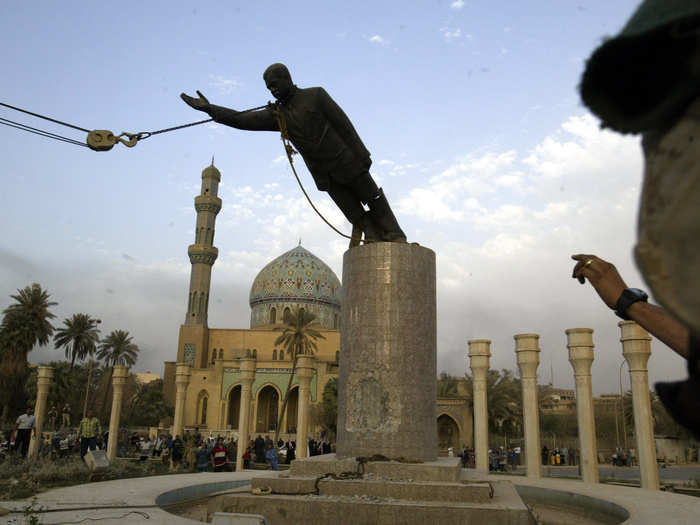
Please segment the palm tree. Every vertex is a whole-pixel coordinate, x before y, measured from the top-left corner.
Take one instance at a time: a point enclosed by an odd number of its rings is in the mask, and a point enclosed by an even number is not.
[[[297,357],[300,355],[313,355],[317,348],[316,339],[326,339],[323,335],[314,328],[316,316],[300,308],[295,308],[285,319],[286,325],[282,327],[276,327],[275,330],[284,332],[275,340],[275,345],[282,345],[286,354],[293,356],[293,365],[284,398],[282,408],[278,416],[278,420],[275,429],[274,443],[278,441],[279,437],[281,422],[287,407],[288,399],[297,364]]]
[[[458,386],[459,378],[451,375],[444,371],[440,373],[437,379],[437,397],[442,398],[454,398],[459,397],[459,393]]]
[[[139,351],[138,347],[132,340],[132,338],[127,331],[119,330],[114,330],[101,342],[98,350],[97,357],[105,362],[105,365],[109,367],[109,372],[106,384],[102,407],[103,416],[106,411],[106,405],[110,388],[113,372],[114,365],[122,365],[133,366],[136,362]]]
[[[18,291],[17,295],[10,296],[17,302],[7,307],[3,312],[3,320],[0,329],[5,350],[15,357],[26,362],[27,355],[36,344],[42,346],[47,344],[54,329],[50,320],[56,317],[48,309],[59,304],[49,300],[50,294],[37,283],[30,285]]]
[[[99,330],[96,326],[101,323],[101,319],[94,319],[87,314],[82,313],[78,313],[64,320],[64,327],[58,328],[54,337],[54,344],[56,348],[64,347],[65,351],[65,357],[71,359],[71,363],[69,373],[72,373],[74,365],[76,359],[83,360],[87,357],[94,354],[99,340]]]
[[[520,434],[522,411],[520,380],[513,375],[512,371],[505,369],[500,371],[492,369],[488,371],[486,385],[488,418],[489,422],[489,429],[491,433],[500,433],[504,431],[513,434]],[[465,375],[467,393],[470,399],[473,387],[472,376]]]
[[[28,373],[27,360],[27,355],[37,343],[42,346],[48,343],[53,331],[53,327],[50,320],[56,316],[48,310],[58,304],[50,300],[50,294],[37,283],[19,290],[17,294],[10,297],[16,301],[3,311],[3,318],[0,327],[0,377],[2,377],[3,417],[8,418],[11,410],[16,411],[25,404],[24,385]]]

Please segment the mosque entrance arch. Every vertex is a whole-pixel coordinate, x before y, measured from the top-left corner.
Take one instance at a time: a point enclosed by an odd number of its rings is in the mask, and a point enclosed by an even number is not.
[[[289,396],[286,411],[286,432],[291,434],[295,434],[296,430],[298,413],[298,400],[299,396],[298,394],[299,390],[298,387],[294,387],[289,393]]]
[[[446,414],[441,414],[437,420],[438,446],[439,451],[446,451],[449,447],[453,447],[456,450],[460,445],[459,427],[453,418]]]
[[[257,402],[257,413],[256,432],[269,432],[274,431],[277,422],[279,399],[279,395],[276,389],[272,385],[268,385],[259,390]]]
[[[237,385],[230,390],[228,398],[228,412],[227,423],[231,429],[238,429],[240,411],[241,395],[241,386]]]

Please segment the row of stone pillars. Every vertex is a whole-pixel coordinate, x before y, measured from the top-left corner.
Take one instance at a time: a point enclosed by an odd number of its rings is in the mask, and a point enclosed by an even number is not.
[[[37,390],[37,395],[34,412],[35,416],[35,432],[32,436],[28,452],[30,459],[38,454],[40,447],[39,439],[41,438],[46,414],[46,402],[53,375],[53,367],[43,365],[38,367]],[[128,373],[128,367],[121,365],[114,366],[112,383],[113,387],[113,397],[109,428],[109,436],[107,452],[108,459],[113,460],[116,456],[119,426],[124,387]]]
[[[296,369],[295,373],[299,381],[296,440],[297,444],[296,458],[304,458],[307,454],[307,446],[310,394],[310,386],[314,371],[314,356],[300,355],[297,359]],[[239,436],[236,461],[236,471],[243,471],[243,454],[247,446],[250,434],[250,420],[252,388],[256,373],[256,359],[251,357],[240,357],[239,364],[241,392],[238,428]],[[182,435],[184,427],[184,418],[187,388],[190,380],[190,366],[180,362],[176,368],[176,394],[174,420],[172,432],[173,436]]]
[[[642,488],[658,490],[659,486],[648,383],[648,371],[647,366],[651,351],[649,334],[633,321],[623,321],[617,324],[620,329],[623,354],[629,366],[631,382],[637,451]],[[566,329],[569,360],[574,370],[576,386],[576,402],[582,477],[584,482],[596,484],[599,480],[593,398],[592,393],[591,368],[594,357],[593,330],[589,328]],[[540,442],[537,379],[537,368],[539,364],[539,334],[519,334],[514,336],[516,356],[521,378],[525,450],[527,477],[541,478]],[[469,341],[469,356],[473,379],[474,433],[476,468],[484,472],[488,470],[488,412],[486,386],[490,354],[490,340],[479,339]]]

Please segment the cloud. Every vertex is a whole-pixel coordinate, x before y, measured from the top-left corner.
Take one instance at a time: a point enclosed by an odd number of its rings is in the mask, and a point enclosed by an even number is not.
[[[231,78],[226,78],[220,75],[210,74],[209,77],[209,86],[216,88],[222,94],[229,94],[242,85],[237,79]]]
[[[456,0],[452,2],[451,1],[450,7],[451,9],[460,10],[465,6],[465,4],[464,0]]]
[[[568,256],[574,253],[594,253],[615,263],[630,286],[645,287],[631,257],[642,167],[638,139],[600,130],[597,121],[589,115],[571,116],[528,151],[511,150],[469,153],[449,165],[427,183],[404,194],[397,205],[402,222],[420,225],[421,236],[437,254],[439,370],[453,371],[465,368],[466,339],[485,338],[493,340],[491,367],[515,369],[513,334],[530,332],[540,334],[541,358],[540,381],[549,381],[550,362],[556,374],[555,385],[573,388],[573,373],[567,358],[565,328],[593,327],[596,356],[593,367],[594,388],[597,393],[616,391],[617,371],[622,358],[617,320],[589,285],[582,286],[570,278],[573,263]],[[651,381],[684,377],[683,361],[655,340],[652,346]]]
[[[374,35],[366,38],[368,41],[373,44],[384,46],[384,45],[388,45],[389,42],[383,37],[377,34]]]
[[[462,38],[462,32],[460,28],[451,29],[447,27],[443,27],[439,29],[443,35],[444,39],[449,42],[455,40]],[[467,35],[468,38],[471,38],[471,35]]]

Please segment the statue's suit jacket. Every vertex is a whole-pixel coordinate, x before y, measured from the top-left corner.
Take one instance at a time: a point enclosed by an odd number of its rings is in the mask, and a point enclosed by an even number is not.
[[[317,87],[301,89],[293,86],[288,98],[277,106],[281,111],[286,122],[289,139],[302,156],[319,190],[329,190],[329,178],[340,184],[351,185],[354,177],[367,172],[371,164],[370,153],[364,145],[349,119],[323,88]],[[269,107],[259,111],[243,113],[224,107],[211,105],[209,112],[215,122],[244,130],[280,131],[273,108]]]

